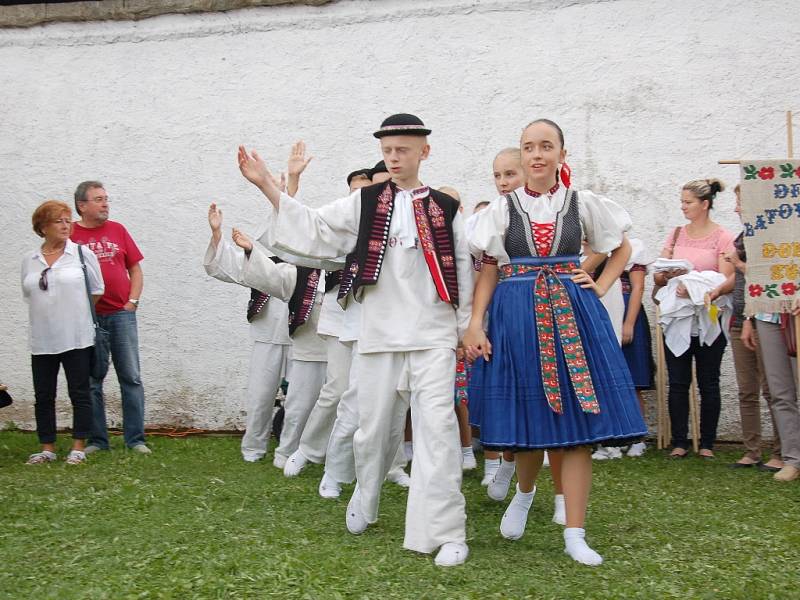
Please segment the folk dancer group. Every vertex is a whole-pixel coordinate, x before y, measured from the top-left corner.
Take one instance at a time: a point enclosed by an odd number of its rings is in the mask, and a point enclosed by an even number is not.
[[[462,461],[475,458],[465,451],[453,402],[459,356],[457,403],[468,395],[470,424],[478,427],[487,455],[489,496],[504,499],[515,471],[518,487],[501,520],[501,535],[512,540],[523,535],[545,449],[549,451],[556,495],[554,521],[564,525],[565,552],[580,564],[600,565],[603,558],[584,541],[584,522],[591,484],[591,452],[594,445],[619,446],[636,441],[647,434],[634,386],[614,328],[600,297],[618,280],[630,258],[630,219],[622,207],[603,197],[570,187],[563,133],[556,123],[542,118],[524,127],[519,148],[502,151],[495,160],[495,179],[501,195],[466,221],[454,191],[432,189],[420,182],[420,166],[430,152],[428,128],[414,115],[398,114],[385,119],[376,132],[384,159],[375,169],[362,169],[349,174],[350,195],[313,210],[296,199],[300,174],[308,163],[302,143],[292,149],[286,182],[277,181],[257,152],[238,149],[239,171],[269,200],[263,226],[255,241],[234,228],[231,243],[221,237],[222,211],[212,203],[208,213],[213,236],[203,263],[211,276],[251,288],[248,318],[254,343],[248,388],[247,429],[241,445],[245,461],[265,457],[276,392],[285,370],[289,381],[285,422],[273,463],[288,476],[297,475],[308,462],[326,464],[319,490],[322,497],[339,497],[342,483],[357,481],[346,510],[346,527],[357,535],[377,521],[381,490],[385,479],[409,486],[404,547],[424,554],[438,551],[434,562],[441,567],[461,564],[467,559],[465,499],[461,492]],[[596,281],[580,265],[583,241],[606,262]],[[409,407],[413,452],[410,481],[404,470]]]

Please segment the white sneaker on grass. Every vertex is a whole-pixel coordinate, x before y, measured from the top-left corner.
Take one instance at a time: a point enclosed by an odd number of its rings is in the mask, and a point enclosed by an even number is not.
[[[132,451],[141,454],[152,454],[152,450],[149,448],[144,444],[139,444],[129,449]]]
[[[273,459],[273,466],[278,469],[283,470],[285,466],[287,461],[287,457],[276,453]]]
[[[84,452],[87,456],[88,455],[98,452],[103,451],[104,449],[96,445],[92,444],[85,446]]]
[[[463,543],[448,542],[442,545],[434,561],[436,566],[444,567],[457,566],[463,564],[467,559],[469,552],[468,546]]]
[[[346,525],[349,532],[355,535],[359,535],[365,531],[369,524],[363,514],[360,503],[360,492],[357,484],[346,509]]]
[[[516,492],[511,502],[508,506],[501,520],[500,529],[501,535],[505,538],[511,540],[519,540],[524,534],[528,517],[529,511],[532,505],[536,491],[535,485],[531,492],[527,493],[521,492],[517,483]]]
[[[401,487],[406,488],[410,487],[411,479],[410,477],[403,469],[397,468],[389,471],[386,477],[387,481],[394,483]]]
[[[597,450],[592,454],[592,459],[597,460],[606,460],[622,458],[622,451],[617,447],[609,447],[599,446]]]
[[[294,477],[298,475],[309,462],[299,449],[298,449],[286,460],[283,471],[285,477]]]
[[[500,466],[500,459],[490,459],[486,458],[484,462],[484,476],[481,482],[481,486],[488,486],[492,481]]]
[[[641,457],[645,453],[647,446],[645,442],[638,442],[631,445],[627,453],[627,457]]]
[[[492,499],[498,501],[504,500],[507,496],[510,484],[515,472],[515,462],[502,460],[500,465],[492,481],[487,487],[487,495]]]
[[[326,473],[324,473],[319,485],[318,490],[319,495],[323,498],[330,499],[335,499],[340,497],[341,493],[341,484]]]

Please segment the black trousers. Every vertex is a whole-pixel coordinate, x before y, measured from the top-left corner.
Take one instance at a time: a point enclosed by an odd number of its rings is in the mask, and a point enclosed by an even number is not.
[[[68,386],[68,392],[73,408],[73,439],[87,439],[91,431],[92,421],[92,409],[90,391],[90,361],[93,347],[89,347],[56,354],[32,355],[31,362],[35,400],[35,416],[39,441],[43,444],[55,443],[56,437],[56,414],[55,405],[59,367],[63,365]]]
[[[690,347],[684,354],[676,357],[665,344],[666,361],[668,370],[669,388],[668,399],[672,438],[672,445],[677,448],[688,449],[689,393],[692,377],[692,358],[696,365],[697,384],[700,396],[700,449],[712,449],[715,441],[721,408],[720,379],[720,366],[727,342],[725,334],[721,333],[711,346],[701,346],[698,337],[692,337]]]

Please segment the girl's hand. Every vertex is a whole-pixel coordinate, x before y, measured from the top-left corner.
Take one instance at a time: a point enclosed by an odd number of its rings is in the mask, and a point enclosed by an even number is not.
[[[625,345],[632,343],[634,335],[634,324],[623,323],[622,334],[622,344]]]
[[[245,234],[239,230],[234,228],[232,232],[232,238],[235,244],[247,252],[251,251],[253,247],[253,244],[250,238]]]
[[[676,296],[680,298],[688,298],[688,292],[686,288],[683,283],[679,283],[676,289]]]
[[[473,362],[482,356],[487,361],[491,359],[492,348],[488,338],[482,328],[475,328],[469,327],[465,334],[462,343],[466,351],[466,357],[468,361]]]
[[[208,221],[212,232],[218,232],[221,228],[223,220],[222,214],[222,210],[218,208],[216,204],[212,203],[209,208],[208,215]]]
[[[572,281],[585,289],[590,289],[594,291],[598,297],[602,297],[606,292],[607,290],[602,289],[586,271],[582,269],[574,269],[573,271]]]

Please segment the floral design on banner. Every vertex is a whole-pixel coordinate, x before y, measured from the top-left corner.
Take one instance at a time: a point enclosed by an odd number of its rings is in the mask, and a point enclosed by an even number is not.
[[[781,289],[783,294],[788,296],[792,296],[796,293],[798,289],[796,284],[792,282],[782,283]]]
[[[749,295],[752,297],[760,297],[764,290],[762,286],[758,284],[751,284],[748,289]]]
[[[534,285],[535,321],[539,346],[541,377],[546,398],[551,409],[558,414],[563,414],[562,398],[558,370],[558,361],[555,337],[557,331],[572,387],[584,412],[598,415],[600,411],[582,341],[575,318],[573,307],[566,288],[559,278],[558,274],[569,274],[580,266],[574,262],[564,262],[541,266],[513,264],[502,266],[502,276],[506,278],[533,272],[537,273]]]

